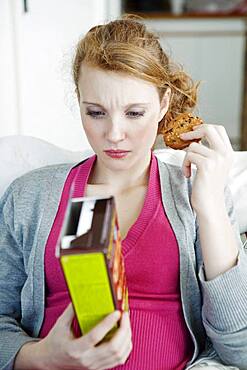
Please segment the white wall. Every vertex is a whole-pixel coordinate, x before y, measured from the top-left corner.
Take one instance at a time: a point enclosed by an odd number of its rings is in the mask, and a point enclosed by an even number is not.
[[[23,0],[0,0],[0,136],[19,134],[35,136],[65,148],[79,150],[90,147],[82,129],[80,116],[71,75],[71,64],[75,45],[81,35],[94,25],[116,17],[121,13],[120,0],[28,0],[28,13],[23,12]],[[236,20],[220,21],[180,21],[156,20],[146,22],[161,33],[161,41],[166,48],[170,48],[175,60],[182,63],[195,79],[202,81],[198,114],[209,123],[224,124],[233,141],[239,140],[240,132],[242,93],[245,32],[244,22]],[[206,35],[211,32],[218,32],[218,36]]]
[[[0,3],[0,82],[0,134],[1,136],[14,134],[19,132],[18,115],[18,97],[16,92],[17,90],[17,71],[15,63],[16,56],[15,53],[15,49],[14,24],[11,9],[12,2],[8,0],[1,0]]]
[[[4,43],[0,48],[4,57],[0,72],[6,88],[0,87],[1,104],[0,109],[0,136],[11,134],[19,134],[35,136],[65,148],[77,150],[90,147],[82,128],[71,72],[72,59],[77,41],[93,26],[117,16],[120,11],[119,2],[111,0],[28,0],[28,13],[23,12],[23,2],[14,0],[1,0],[0,17],[2,23],[0,27],[0,34],[3,39]]]
[[[33,0],[30,4],[30,12],[19,18],[18,38],[20,71],[21,111],[21,133],[27,135],[33,135],[47,140],[63,147],[78,150],[83,147],[89,147],[86,137],[82,129],[76,98],[73,93],[74,87],[70,78],[71,74],[71,59],[74,53],[74,47],[80,36],[86,33],[89,28],[105,19],[105,1],[95,0],[85,1],[77,0],[70,1],[52,0]]]

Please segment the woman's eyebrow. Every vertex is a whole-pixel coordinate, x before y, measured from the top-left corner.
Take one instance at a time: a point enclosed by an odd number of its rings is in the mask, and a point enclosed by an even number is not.
[[[90,102],[84,101],[82,101],[83,104],[92,105],[101,107],[101,108],[105,109],[103,106],[97,103]]]
[[[138,102],[136,103],[132,103],[125,106],[122,108],[128,109],[134,106],[148,106],[151,104],[149,103]],[[91,102],[83,101],[82,103],[84,104],[98,106],[102,108],[103,109],[105,109],[104,106],[103,106],[100,104]]]
[[[151,104],[147,102],[148,103],[144,102],[146,103],[142,102],[138,102],[136,103],[132,103],[128,105],[125,107],[123,108],[130,108],[134,106],[148,106]]]

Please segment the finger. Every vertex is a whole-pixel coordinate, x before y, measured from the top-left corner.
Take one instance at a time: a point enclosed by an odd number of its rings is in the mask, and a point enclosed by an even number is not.
[[[109,353],[109,349],[106,349],[106,343],[104,343],[99,346],[95,348],[94,353],[92,349],[91,351],[90,355],[93,360],[89,363],[88,367],[90,368],[99,369],[109,369],[118,365],[126,363],[127,360],[133,348],[132,341],[128,339],[125,339],[125,342],[121,345],[120,349],[116,352]],[[89,350],[87,354],[89,355]]]
[[[187,133],[180,134],[181,139],[186,140],[201,139],[204,137],[206,137],[210,147],[211,148],[215,150],[222,150],[226,147],[221,137],[218,132],[214,126],[214,125],[201,124],[201,125],[193,127],[193,131],[185,132]]]
[[[133,347],[130,332],[129,334],[125,334],[122,339],[122,342],[118,343],[112,341],[103,343],[99,346],[95,348],[94,352],[93,357],[99,359],[97,362],[95,361],[91,364],[93,368],[97,368],[102,366],[103,369],[107,368],[111,368],[118,365],[125,363],[131,352]],[[130,324],[126,323],[127,327]]]
[[[123,328],[123,329],[127,328],[131,330],[131,328],[130,315],[128,311],[124,311],[120,322],[120,329]]]
[[[105,357],[105,359],[101,361],[99,367],[97,365],[93,364],[93,368],[95,368],[99,370],[107,369],[111,369],[119,365],[127,364],[126,363],[131,355],[132,347],[133,349],[132,342],[128,342],[125,346],[125,344],[123,345],[123,349],[119,355],[119,358],[114,360],[110,360],[112,359],[108,357],[110,356]]]
[[[185,177],[188,178],[191,176],[191,164],[187,163],[184,162],[182,166],[182,171]]]
[[[109,346],[111,346],[114,348],[118,348],[123,342],[125,337],[129,338],[130,341],[131,337],[131,326],[130,322],[129,313],[126,311],[124,311],[120,322],[120,326],[119,328],[116,332],[112,338],[109,342]]]
[[[65,309],[61,315],[58,320],[58,322],[66,327],[70,328],[71,324],[75,314],[74,311],[72,303],[70,303]]]
[[[128,328],[129,326],[129,334],[124,337],[124,341],[121,347],[122,349],[120,353],[120,358],[122,359],[122,363],[125,363],[131,352],[133,347],[131,336],[131,332],[130,323],[126,322],[125,324],[127,327]]]
[[[205,157],[210,157],[211,159],[214,155],[214,151],[211,149],[202,144],[201,144],[194,142],[188,146],[186,151],[188,152],[192,152],[200,154]]]
[[[101,353],[107,352],[111,352],[113,353],[118,351],[122,346],[125,340],[130,341],[131,341],[131,329],[129,316],[128,312],[124,312],[121,319],[120,324],[120,326],[116,332],[111,339],[107,342],[103,343],[98,347],[97,348],[103,352]]]
[[[184,160],[182,168],[185,175],[187,177],[186,175],[190,170],[191,171],[191,166],[192,163],[196,165],[198,171],[201,168],[205,162],[206,158],[201,155],[197,153],[192,152],[188,152]],[[191,174],[191,173],[190,171],[190,176]]]
[[[187,154],[190,150],[189,151],[189,147],[188,147],[185,149],[187,153],[186,154],[183,160],[182,167],[182,171],[185,177],[188,178],[191,176],[191,163],[186,160],[188,156],[188,154]]]
[[[128,360],[131,354],[133,347],[132,341],[128,341],[123,347],[123,350],[121,354],[122,362],[122,364],[126,364],[126,363]]]
[[[107,316],[98,324],[88,333],[82,337],[76,340],[78,341],[76,342],[83,341],[84,346],[88,347],[89,348],[94,346],[104,338],[106,334],[110,331],[120,318],[120,312],[118,311],[114,311],[114,312]]]
[[[121,352],[121,350],[125,344],[131,342],[131,330],[129,316],[128,312],[124,312],[121,319],[120,326],[116,332],[110,340],[101,344],[95,348],[94,347],[94,351],[95,355],[97,352],[97,357],[101,358],[102,359],[105,357],[109,359],[109,354],[113,354],[113,359],[117,357],[118,357]]]
[[[84,360],[86,360],[88,368],[100,369],[100,368],[104,369],[109,368],[114,365],[118,365],[123,359],[122,355],[125,354],[126,350],[132,345],[131,338],[131,333],[128,334],[125,332],[122,339],[122,342],[119,342],[113,339],[120,330],[128,328],[130,332],[129,314],[125,311],[121,317],[120,326],[117,331],[114,335],[111,340],[102,343],[96,347],[90,347],[84,355]]]
[[[233,150],[232,145],[230,141],[229,137],[226,130],[224,126],[220,125],[215,125],[215,127],[217,130],[222,139],[225,143],[226,147],[231,150]]]

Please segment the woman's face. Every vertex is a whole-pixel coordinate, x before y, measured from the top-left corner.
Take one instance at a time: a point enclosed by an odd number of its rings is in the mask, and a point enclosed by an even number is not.
[[[78,86],[80,95],[80,109],[83,126],[89,142],[98,158],[108,169],[117,170],[127,170],[134,166],[139,164],[149,156],[156,137],[158,126],[158,122],[162,119],[168,108],[170,92],[168,89],[161,103],[157,88],[152,84],[143,80],[135,78],[126,74],[116,72],[106,71],[82,64]],[[124,151],[124,153],[113,153],[108,151]]]

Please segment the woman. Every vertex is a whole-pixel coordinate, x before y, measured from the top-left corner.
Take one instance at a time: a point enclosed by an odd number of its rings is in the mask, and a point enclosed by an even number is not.
[[[203,124],[181,137],[185,140],[205,138],[209,147],[194,142],[187,148],[182,168],[163,163],[156,158],[152,150],[157,133],[161,133],[167,123],[180,113],[192,110],[196,103],[196,86],[186,74],[172,63],[162,49],[156,36],[147,30],[143,22],[126,18],[92,28],[78,44],[73,66],[74,77],[83,126],[95,155],[73,167],[69,165],[51,166],[33,171],[12,183],[1,200],[0,240],[0,311],[1,369],[151,369],[189,369],[217,364],[218,368],[225,369],[224,364],[233,365],[243,369],[247,369],[247,258],[244,252],[234,217],[230,194],[226,184],[233,157],[233,151],[223,126]],[[129,292],[130,311],[120,318],[119,311],[109,315],[86,335],[76,339],[72,326],[74,314],[61,270],[55,255],[55,249],[70,193],[74,196],[114,195],[117,206]],[[121,327],[108,343],[97,344],[119,319]],[[197,171],[192,174],[190,164],[195,164]]]

